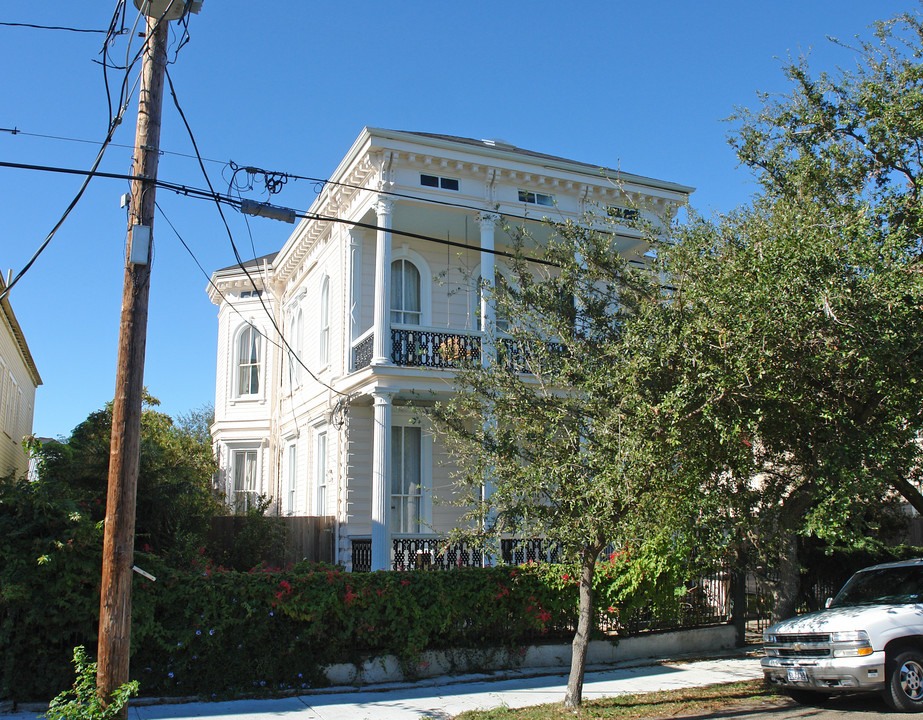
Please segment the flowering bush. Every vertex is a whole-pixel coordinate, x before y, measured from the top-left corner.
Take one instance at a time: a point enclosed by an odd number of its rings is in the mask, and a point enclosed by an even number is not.
[[[136,579],[133,642],[132,677],[140,680],[146,694],[225,694],[249,691],[298,689],[322,683],[322,667],[337,662],[357,662],[371,656],[394,654],[412,675],[423,649],[520,646],[571,625],[576,599],[562,603],[536,572],[515,568],[460,569],[449,572],[416,571],[351,574],[325,565],[305,565],[289,570],[262,570],[245,573],[207,568],[196,574],[162,568],[155,583]]]
[[[544,564],[431,571],[346,573],[336,567],[303,563],[285,570],[264,568],[241,572],[218,567],[204,555],[197,556],[187,568],[179,571],[153,555],[138,552],[136,563],[157,578],[155,583],[139,575],[134,577],[131,675],[146,696],[197,695],[208,698],[253,693],[273,693],[322,686],[324,666],[389,654],[397,657],[410,677],[420,666],[420,655],[424,650],[504,647],[516,649],[541,640],[570,640],[577,611],[577,573],[573,566]],[[94,616],[98,609],[97,569],[58,564],[59,575],[46,579],[54,584],[55,593],[31,592],[29,613],[36,620],[25,626],[6,625],[7,657],[22,658],[21,646],[35,655],[9,668],[5,696],[20,700],[49,698],[67,687],[70,648],[80,643],[95,648]],[[655,566],[616,557],[600,566],[597,573],[597,603],[604,615],[643,606],[649,610],[671,599],[672,579],[659,579]],[[38,621],[47,612],[58,618],[46,631]],[[69,621],[75,631],[62,632]]]

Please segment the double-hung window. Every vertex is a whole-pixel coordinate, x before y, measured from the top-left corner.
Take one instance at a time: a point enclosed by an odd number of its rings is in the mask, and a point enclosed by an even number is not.
[[[287,486],[285,496],[285,511],[287,515],[295,515],[295,502],[297,474],[297,446],[294,442],[288,445],[287,460]]]
[[[327,510],[327,491],[328,487],[327,478],[327,433],[325,429],[315,434],[315,460],[314,464],[315,470],[315,515],[322,516],[326,514]]]
[[[392,425],[391,437],[391,531],[395,533],[420,533],[421,526],[423,491],[422,464],[422,432],[420,426],[408,426]]]
[[[319,364],[322,369],[329,364],[330,316],[329,308],[330,304],[330,287],[329,276],[325,276],[322,283],[320,301],[320,329],[318,341]]]
[[[261,336],[258,330],[252,326],[247,326],[241,333],[238,339],[237,356],[237,396],[256,395],[260,390],[260,364]]]
[[[247,450],[232,450],[233,494],[233,504],[236,512],[242,513],[256,504],[258,494],[257,481],[257,471],[258,453],[254,448]]]

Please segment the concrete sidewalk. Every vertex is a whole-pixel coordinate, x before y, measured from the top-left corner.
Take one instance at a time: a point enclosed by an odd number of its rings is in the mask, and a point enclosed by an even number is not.
[[[488,676],[446,677],[420,683],[377,687],[359,691],[352,689],[332,689],[289,698],[176,704],[132,705],[128,712],[128,720],[182,720],[188,718],[209,718],[213,720],[244,717],[254,720],[419,720],[426,718],[446,720],[468,709],[487,709],[504,706],[517,707],[559,702],[563,699],[567,681],[567,673],[535,675],[506,672],[501,679],[492,679]],[[762,674],[757,658],[736,656],[715,659],[683,661],[675,660],[590,669],[585,676],[584,698],[588,699],[731,682],[761,678]],[[39,713],[0,714],[1,720],[35,720]]]

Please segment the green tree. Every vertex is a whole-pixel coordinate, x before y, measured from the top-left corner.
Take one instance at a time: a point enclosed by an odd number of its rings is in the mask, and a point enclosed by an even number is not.
[[[749,208],[712,221],[697,219],[678,231],[675,244],[659,248],[658,265],[671,279],[673,290],[651,329],[670,348],[665,357],[648,357],[639,370],[666,388],[663,431],[685,436],[684,447],[698,446],[696,462],[708,491],[728,507],[720,521],[736,525],[737,532],[777,574],[775,615],[793,615],[799,587],[798,535],[808,535],[853,546],[874,542],[887,516],[887,496],[915,475],[923,395],[923,354],[921,350],[923,283],[901,241],[879,227],[859,205],[829,211],[820,205],[789,198],[762,198]]]
[[[668,382],[676,413],[663,415],[665,423],[687,415],[701,427],[683,430],[702,441],[701,468],[710,488],[725,490],[729,519],[739,519],[738,529],[779,572],[775,613],[780,617],[794,613],[798,587],[798,535],[813,535],[835,543],[868,544],[879,535],[888,500],[897,491],[922,512],[918,458],[923,402],[923,294],[920,179],[923,142],[923,29],[918,15],[906,14],[875,25],[873,40],[859,40],[850,49],[856,64],[850,71],[813,75],[803,59],[784,68],[793,86],[786,96],[762,96],[759,110],[737,110],[732,142],[743,164],[754,171],[763,189],[752,205],[713,220],[694,218],[658,249],[657,263],[676,289],[657,323],[671,331],[663,340],[672,346]],[[656,355],[645,371],[664,382],[664,366]]]
[[[147,394],[141,420],[141,438],[136,513],[136,548],[149,550],[168,558],[188,557],[196,548],[204,546],[211,517],[227,513],[225,507],[212,487],[212,479],[216,466],[207,429],[210,422],[210,408],[204,408],[181,417],[179,422],[156,410],[159,401]],[[71,437],[62,443],[46,443],[38,452],[40,459],[40,477],[44,480],[55,479],[65,484],[76,498],[89,503],[95,520],[103,519],[107,484],[111,427],[111,403],[103,409],[93,413],[72,432]]]
[[[571,223],[558,224],[543,256],[555,266],[553,272],[540,272],[520,254],[512,266],[512,283],[498,285],[490,295],[499,316],[508,319],[507,338],[492,337],[497,353],[496,363],[471,362],[457,374],[458,391],[450,401],[437,404],[430,414],[435,427],[458,459],[461,506],[470,508],[464,519],[467,534],[496,545],[500,535],[542,539],[579,563],[579,612],[565,704],[571,708],[581,703],[586,654],[595,615],[593,580],[599,555],[610,543],[632,551],[638,572],[667,573],[689,562],[692,524],[699,504],[698,480],[676,459],[676,450],[667,439],[652,432],[657,426],[656,408],[634,370],[640,353],[653,350],[644,336],[630,328],[659,303],[663,291],[656,277],[630,263],[614,249],[613,235]],[[529,240],[521,236],[520,248]]]

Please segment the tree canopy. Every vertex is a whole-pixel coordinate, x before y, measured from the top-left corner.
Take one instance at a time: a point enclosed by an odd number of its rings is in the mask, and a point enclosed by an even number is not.
[[[582,559],[581,610],[567,704],[580,703],[579,657],[593,600],[586,587],[600,551],[611,542],[651,548],[666,536],[679,551],[684,541],[719,548],[747,542],[782,578],[776,589],[776,615],[792,614],[797,591],[799,535],[854,545],[874,542],[889,517],[887,506],[897,491],[922,510],[923,498],[917,489],[923,396],[923,210],[919,190],[923,128],[923,26],[915,14],[876,24],[873,38],[849,46],[856,63],[851,70],[813,75],[804,59],[784,67],[793,89],[785,96],[762,96],[758,110],[737,110],[730,142],[762,187],[751,203],[728,214],[673,224],[640,208],[649,222],[637,222],[652,250],[640,270],[615,252],[611,234],[587,229],[599,223],[559,224],[545,257],[557,267],[548,273],[515,261],[512,283],[486,290],[509,323],[508,338],[496,337],[497,363],[473,363],[459,375],[459,395],[432,413],[437,428],[462,460],[461,482],[474,509],[467,517],[475,531],[546,537]]]
[[[186,554],[204,543],[211,516],[226,514],[226,508],[211,486],[216,465],[207,431],[211,408],[202,408],[183,416],[176,422],[169,416],[156,410],[159,401],[147,394],[141,420],[141,438],[136,513],[136,547],[163,555]],[[66,441],[46,443],[38,452],[40,480],[55,480],[64,484],[76,499],[88,503],[94,519],[103,519],[106,496],[111,428],[111,403],[95,412],[77,426]]]

